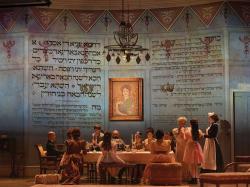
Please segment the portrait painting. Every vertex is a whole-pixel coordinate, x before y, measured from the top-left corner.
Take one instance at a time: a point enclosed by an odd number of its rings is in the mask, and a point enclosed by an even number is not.
[[[143,120],[143,79],[141,78],[110,78],[109,81],[109,119],[112,120]]]

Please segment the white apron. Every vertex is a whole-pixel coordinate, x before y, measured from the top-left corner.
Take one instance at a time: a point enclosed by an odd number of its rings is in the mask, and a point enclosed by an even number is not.
[[[202,166],[203,169],[215,170],[217,169],[216,166],[216,147],[214,138],[207,138],[206,137],[204,146],[203,151],[204,157],[204,161],[201,166]],[[210,127],[209,126],[206,130],[206,134],[208,134],[208,131]]]

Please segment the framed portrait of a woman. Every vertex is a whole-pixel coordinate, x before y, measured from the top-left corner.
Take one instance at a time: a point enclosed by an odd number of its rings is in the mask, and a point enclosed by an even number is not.
[[[109,81],[109,119],[112,120],[133,120],[138,121],[143,120],[143,79],[141,78],[110,78]]]

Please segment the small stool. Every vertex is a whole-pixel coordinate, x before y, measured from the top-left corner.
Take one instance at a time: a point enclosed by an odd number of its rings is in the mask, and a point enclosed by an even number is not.
[[[182,167],[181,163],[177,163],[151,163],[147,165],[147,169],[149,170],[151,174],[149,177],[149,183],[152,185],[180,185],[182,181]]]
[[[60,176],[59,174],[39,174],[35,176],[35,184],[59,184]]]

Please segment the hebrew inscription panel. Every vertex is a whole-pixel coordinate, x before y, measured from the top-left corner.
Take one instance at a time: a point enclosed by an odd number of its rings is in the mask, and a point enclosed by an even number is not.
[[[30,120],[33,125],[60,126],[91,126],[97,123],[102,124],[104,119],[103,109],[104,97],[103,95],[104,91],[104,74],[101,67],[102,61],[101,49],[103,49],[102,42],[101,40],[85,39],[78,38],[74,39],[64,39],[58,38],[48,39],[36,37],[32,37],[29,41],[29,64],[30,96]]]
[[[214,35],[181,37],[161,38],[156,38],[151,40],[152,54],[151,88],[151,123],[161,128],[171,128],[176,125],[177,116],[184,115],[190,118],[195,118],[199,120],[200,125],[204,127],[207,126],[207,112],[213,111],[218,113],[220,117],[224,116],[225,99],[224,84],[224,76],[223,37],[219,34]]]

